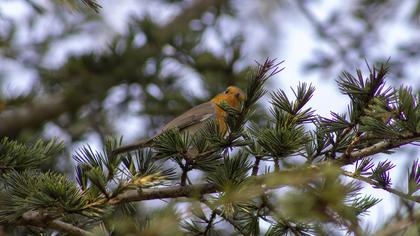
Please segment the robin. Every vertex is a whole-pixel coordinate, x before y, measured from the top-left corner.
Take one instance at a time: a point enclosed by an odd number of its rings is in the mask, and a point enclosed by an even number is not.
[[[166,131],[177,127],[182,132],[188,132],[192,134],[204,127],[205,122],[210,119],[214,119],[218,125],[223,135],[227,133],[227,125],[225,121],[227,114],[228,113],[219,106],[224,102],[233,108],[239,111],[241,107],[242,103],[245,99],[245,94],[240,88],[233,86],[229,86],[225,91],[217,95],[209,101],[196,106],[177,117],[168,123],[153,136],[139,141],[133,144],[121,147],[113,150],[113,154],[118,154],[140,148],[150,146],[155,138]]]

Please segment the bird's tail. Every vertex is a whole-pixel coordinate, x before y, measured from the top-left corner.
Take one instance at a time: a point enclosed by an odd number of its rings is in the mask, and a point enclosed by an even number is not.
[[[115,155],[120,154],[126,152],[132,151],[133,150],[142,148],[150,146],[151,142],[152,142],[152,138],[145,138],[135,143],[117,148],[112,151],[112,154]]]

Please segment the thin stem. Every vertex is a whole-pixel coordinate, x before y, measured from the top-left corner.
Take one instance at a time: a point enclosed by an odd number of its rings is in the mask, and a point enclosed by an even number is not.
[[[217,215],[215,211],[213,211],[211,215],[206,228],[204,232],[204,235],[206,236],[211,228],[213,224],[214,219],[215,221],[216,215]]]
[[[261,160],[261,156],[255,156],[255,160],[252,171],[252,175],[254,176],[258,175],[259,165],[259,164]]]
[[[188,178],[188,173],[190,165],[190,163],[189,159],[186,159],[186,161],[185,165],[181,166],[182,170],[181,181],[181,186],[185,186]]]
[[[112,205],[129,202],[158,199],[170,198],[187,197],[201,196],[201,195],[213,193],[217,192],[215,185],[211,184],[197,184],[193,185],[179,186],[174,186],[157,188],[143,189],[142,191],[134,190],[129,190],[124,192],[109,200],[109,203]]]
[[[396,195],[401,198],[419,203],[420,203],[420,198],[413,196],[410,195],[395,189],[378,185],[375,181],[367,177],[362,176],[351,172],[345,171],[343,171],[342,174],[349,177],[365,182],[377,188],[380,188],[393,194]]]
[[[242,230],[243,227],[236,222],[232,219],[226,216],[221,210],[216,207],[215,207],[208,201],[204,198],[203,197],[200,201],[204,203],[206,206],[212,210],[213,214],[216,214],[221,217],[233,226],[240,234],[245,235],[250,235]]]
[[[93,234],[89,232],[75,226],[71,224],[58,220],[54,220],[48,223],[48,227],[52,229],[58,230],[58,231],[67,233],[68,235],[81,236],[93,236]]]
[[[186,185],[186,181],[188,177],[187,172],[188,174],[188,170],[184,169],[182,170],[181,181],[181,186],[185,186]]]
[[[62,221],[57,219],[52,219],[46,212],[36,211],[31,210],[26,212],[22,215],[21,220],[16,224],[21,225],[29,225],[44,228],[49,228],[57,230],[73,236],[92,236],[93,234],[76,226]]]
[[[280,172],[279,159],[275,158],[274,159],[274,172],[276,173]]]
[[[404,145],[420,141],[420,136],[418,135],[413,135],[408,137],[399,139],[400,140],[385,140],[377,143],[371,146],[355,151],[351,152],[350,155],[344,154],[336,161],[339,166],[343,166],[345,165],[352,164],[357,161],[369,156],[393,149],[393,148],[397,148]]]

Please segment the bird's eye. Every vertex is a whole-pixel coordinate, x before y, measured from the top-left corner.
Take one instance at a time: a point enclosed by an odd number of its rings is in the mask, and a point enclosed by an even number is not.
[[[239,98],[240,97],[240,93],[236,93],[235,96]]]
[[[229,93],[229,89],[228,88],[225,92],[225,94],[228,94]]]

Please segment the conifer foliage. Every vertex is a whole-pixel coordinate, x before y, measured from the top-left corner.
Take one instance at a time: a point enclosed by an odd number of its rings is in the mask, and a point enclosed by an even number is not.
[[[95,150],[88,143],[73,154],[75,180],[60,172],[43,169],[42,163],[63,150],[63,144],[55,141],[47,142],[39,141],[32,145],[26,145],[4,137],[0,144],[0,224],[26,227],[36,234],[99,235],[271,235],[329,235],[340,231],[362,236],[368,233],[360,224],[361,216],[369,214],[368,210],[382,199],[362,194],[363,183],[397,196],[404,202],[408,210],[402,218],[409,222],[417,222],[420,217],[414,204],[420,203],[420,165],[414,157],[408,172],[407,190],[395,189],[390,174],[394,167],[391,154],[387,160],[375,162],[375,154],[396,152],[401,146],[418,142],[420,138],[420,96],[407,87],[394,88],[385,84],[389,68],[386,64],[370,67],[367,77],[358,69],[355,75],[345,71],[337,81],[340,91],[350,99],[347,114],[331,113],[331,117],[320,117],[307,103],[316,95],[314,86],[302,82],[293,91],[293,97],[289,97],[283,89],[269,93],[271,107],[262,118],[254,119],[257,102],[268,92],[264,87],[267,80],[281,72],[282,63],[268,58],[251,72],[245,86],[247,98],[239,112],[224,104],[220,106],[230,114],[226,119],[230,132],[222,137],[215,122],[209,122],[203,130],[191,136],[176,129],[170,130],[159,136],[151,147],[117,155],[112,155],[112,150],[122,145],[122,139],[107,138],[101,151]],[[150,212],[142,208],[148,201],[161,199],[162,206]]]

